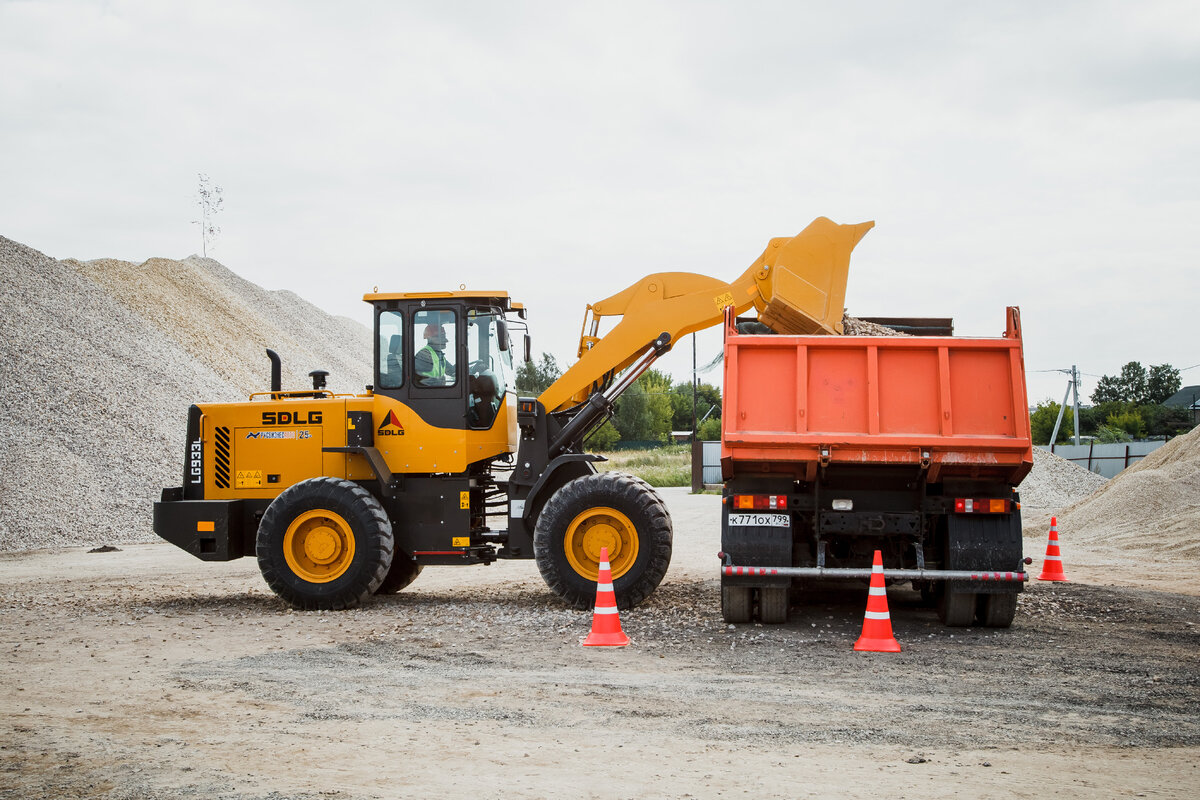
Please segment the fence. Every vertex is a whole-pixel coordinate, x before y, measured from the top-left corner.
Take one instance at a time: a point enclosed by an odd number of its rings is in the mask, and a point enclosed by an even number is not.
[[[1101,444],[1093,442],[1089,444],[1069,445],[1038,446],[1038,449],[1046,450],[1102,476],[1111,478],[1124,469],[1139,461],[1147,455],[1165,444],[1165,441],[1139,441],[1137,442]]]

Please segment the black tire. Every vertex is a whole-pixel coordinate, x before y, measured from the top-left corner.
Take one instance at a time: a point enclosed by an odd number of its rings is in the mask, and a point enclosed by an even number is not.
[[[752,614],[752,591],[750,587],[738,586],[722,586],[722,617],[726,623],[750,623]]]
[[[1006,628],[1010,627],[1015,617],[1018,599],[1018,595],[1014,592],[1010,593],[980,594],[977,602],[976,617],[982,625],[992,628]]]
[[[974,619],[976,606],[976,593],[964,592],[953,592],[948,586],[942,593],[938,601],[938,616],[947,627],[967,627],[971,625]]]
[[[257,533],[256,550],[259,567],[269,587],[284,601],[301,610],[338,610],[356,606],[380,587],[391,565],[394,543],[391,523],[377,499],[357,484],[339,478],[321,477],[303,481],[288,488],[273,500],[264,514]]]
[[[789,609],[789,587],[765,587],[759,589],[759,620],[765,624],[779,624],[786,623]]]
[[[385,577],[375,593],[388,595],[397,593],[408,587],[419,575],[424,567],[406,554],[398,550],[393,553],[392,563]]]
[[[547,586],[568,604],[581,610],[594,607],[600,542],[611,545],[609,557],[614,577],[613,585],[618,608],[625,609],[635,606],[651,594],[663,579],[670,564],[673,535],[669,516],[658,494],[643,481],[621,473],[608,472],[584,475],[563,485],[546,503],[537,520],[534,536],[534,549],[537,565]]]

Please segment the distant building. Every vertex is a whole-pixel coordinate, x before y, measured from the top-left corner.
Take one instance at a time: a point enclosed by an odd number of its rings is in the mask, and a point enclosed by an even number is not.
[[[1194,423],[1200,424],[1200,385],[1193,385],[1184,387],[1164,401],[1163,405],[1171,407],[1181,407],[1189,409],[1192,413],[1192,419]]]

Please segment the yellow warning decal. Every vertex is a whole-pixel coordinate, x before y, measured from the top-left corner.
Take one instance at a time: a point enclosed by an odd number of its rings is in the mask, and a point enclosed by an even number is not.
[[[452,537],[452,547],[468,547],[470,544],[470,537]]]
[[[470,506],[470,496],[469,491],[461,491],[460,494],[460,509],[469,510]]]
[[[235,481],[235,488],[261,488],[263,485],[263,470],[240,470],[236,472]]]
[[[729,291],[714,297],[714,302],[718,310],[722,310],[727,307],[734,305],[734,300],[732,295]]]
[[[215,532],[215,521],[197,521],[197,525],[196,528],[198,532]]]

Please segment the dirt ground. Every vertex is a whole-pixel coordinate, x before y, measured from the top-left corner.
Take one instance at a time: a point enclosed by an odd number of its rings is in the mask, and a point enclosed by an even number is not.
[[[546,591],[532,562],[426,570],[409,590],[342,613],[290,612],[266,589],[253,560],[204,564],[166,544],[123,546],[120,552],[48,551],[0,556],[0,664],[0,798],[254,798],[529,797],[808,797],[889,798],[1112,797],[1193,798],[1200,782],[1200,600],[1184,565],[1148,566],[1143,586],[1127,567],[1113,584],[1112,554],[1084,552],[1061,530],[1068,584],[1030,583],[1012,630],[946,629],[912,592],[893,587],[888,598],[901,654],[855,653],[867,593],[859,586],[808,597],[785,626],[727,626],[720,620],[717,571],[719,498],[663,490],[675,522],[675,557],[665,582],[650,601],[620,618],[634,644],[621,650],[582,649],[591,614],[563,609]],[[1045,539],[1026,544],[1039,571]]]

